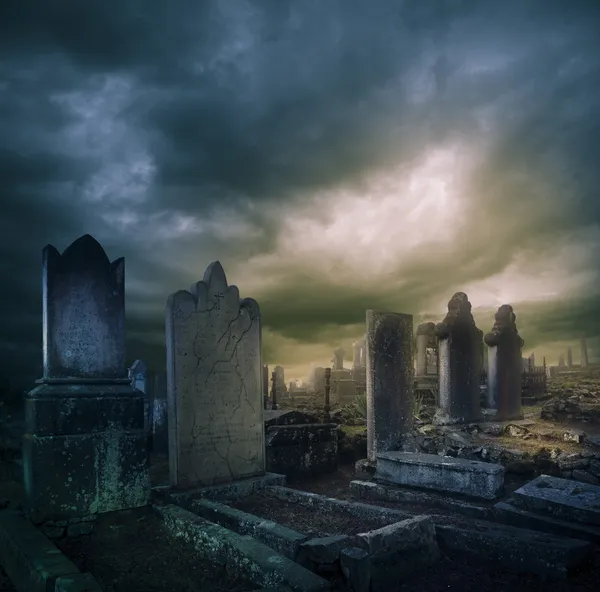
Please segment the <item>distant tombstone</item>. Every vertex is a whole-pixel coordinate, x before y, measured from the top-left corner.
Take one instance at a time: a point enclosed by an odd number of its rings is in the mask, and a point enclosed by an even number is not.
[[[427,368],[432,364],[430,359],[432,352],[433,354],[431,345],[435,338],[435,324],[432,322],[421,323],[417,328],[416,347],[416,376],[423,376],[429,373]]]
[[[588,359],[588,354],[586,338],[587,337],[583,336],[580,338],[581,356],[581,367],[583,368],[587,367],[589,362]]]
[[[265,474],[261,347],[261,322],[258,303],[251,298],[240,299],[237,286],[228,286],[222,265],[218,261],[210,264],[202,279],[188,291],[178,291],[168,298],[166,316],[168,397],[169,403],[169,438],[170,482],[175,487],[205,486]]]
[[[345,350],[343,348],[339,348],[334,352],[334,356],[332,360],[333,366],[332,370],[344,370],[343,360],[344,361]]]
[[[567,350],[567,366],[570,370],[573,366],[573,362],[572,349],[570,345]]]
[[[378,453],[401,448],[405,436],[409,435],[413,426],[413,385],[412,338],[413,316],[408,314],[377,312],[368,309],[366,313],[367,335],[367,358],[366,383],[367,391],[367,452],[369,460],[374,461]]]
[[[565,360],[564,355],[561,354],[559,357],[558,363],[558,367],[560,368],[564,368],[565,366]]]
[[[495,322],[491,332],[485,335],[484,341],[488,348],[488,370],[487,403],[488,408],[495,410],[496,414],[494,419],[500,421],[522,419],[522,394],[521,353],[523,345],[523,339],[519,336],[516,324],[516,316],[511,305],[502,305],[495,314]]]
[[[151,413],[150,391],[148,383],[148,372],[146,364],[141,360],[137,359],[128,370],[128,376],[131,382],[132,387],[144,393],[144,423],[146,431],[149,435],[151,432],[150,424],[152,422],[150,417]]]
[[[151,443],[153,452],[159,454],[166,454],[168,451],[168,412],[167,395],[166,374],[163,372],[154,374],[151,403],[151,427],[152,439]]]
[[[83,519],[101,513],[148,505],[150,490],[146,435],[144,429],[144,395],[131,387],[125,364],[124,281],[124,262],[122,258],[111,263],[100,244],[88,234],[73,242],[62,255],[50,244],[43,250],[43,378],[37,381],[40,385],[25,395],[25,426],[23,442],[23,463],[26,511],[35,523]]]
[[[434,423],[441,425],[468,423],[482,420],[480,405],[480,385],[482,369],[483,349],[482,331],[477,328],[471,312],[471,305],[466,294],[459,292],[454,294],[448,305],[448,312],[443,322],[437,325],[435,330],[438,342],[439,386],[439,406],[434,417]]]

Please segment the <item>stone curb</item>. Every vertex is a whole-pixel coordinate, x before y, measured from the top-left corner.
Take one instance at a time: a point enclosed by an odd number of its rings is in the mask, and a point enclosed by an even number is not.
[[[208,500],[195,500],[190,503],[188,509],[195,514],[226,528],[229,528],[242,535],[250,535],[271,548],[279,552],[290,559],[295,560],[301,544],[309,539],[306,535],[269,520],[242,511],[220,503]]]
[[[101,588],[91,574],[81,574],[77,567],[26,518],[14,511],[6,510],[0,512],[0,562],[18,592],[101,592]]]
[[[347,501],[329,497],[318,494],[302,491],[280,486],[273,486],[265,488],[266,493],[272,494],[276,497],[309,506],[313,505],[324,510],[329,510],[334,508],[338,508],[358,517],[363,517],[371,515],[379,516],[389,518],[395,522],[399,522],[414,517],[414,514],[398,510],[360,502]]]
[[[201,557],[225,566],[229,573],[246,578],[255,584],[265,587],[287,586],[295,592],[318,592],[330,590],[329,582],[247,535],[241,535],[174,505],[154,507],[172,536],[181,538],[192,544]]]

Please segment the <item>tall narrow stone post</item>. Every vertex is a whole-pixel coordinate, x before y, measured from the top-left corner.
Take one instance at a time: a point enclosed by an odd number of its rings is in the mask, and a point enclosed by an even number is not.
[[[471,305],[466,294],[459,292],[454,295],[448,304],[448,312],[443,322],[436,326],[436,335],[438,339],[439,379],[439,407],[434,417],[434,424],[441,425],[468,423],[482,420],[480,405],[480,387],[482,360],[482,331],[477,328],[471,312]]]
[[[406,314],[379,312],[368,310],[366,314],[367,334],[366,352],[367,372],[367,453],[369,461],[375,461],[377,453],[399,449],[405,436],[410,434],[413,424],[413,398],[412,327],[413,319],[412,315]]]
[[[425,376],[427,373],[427,348],[431,340],[433,339],[435,330],[435,324],[432,322],[427,322],[419,325],[417,329],[416,346],[416,376]]]
[[[264,403],[264,408],[265,410],[269,408],[269,369],[268,365],[263,365],[262,370],[262,387]]]
[[[330,414],[330,388],[331,372],[331,368],[325,368],[325,372],[324,376],[325,380],[325,392],[324,419],[324,423],[329,423],[331,419]]]
[[[23,466],[26,511],[34,522],[87,520],[95,514],[148,505],[150,493],[148,452],[144,423],[144,394],[132,388],[125,363],[124,262],[122,258],[111,263],[100,244],[91,236],[85,235],[74,242],[61,254],[50,244],[43,250],[43,378],[37,381],[39,385],[25,396],[25,427],[23,441]]]
[[[524,343],[518,332],[516,325],[516,316],[511,305],[502,305],[495,314],[495,323],[490,333],[486,334],[484,340],[488,348],[488,369],[487,406],[495,411],[495,419],[499,421],[522,419],[522,385],[521,366],[522,348]]]
[[[581,336],[580,344],[581,348],[581,367],[584,368],[588,366],[588,355],[586,338],[585,336]]]
[[[570,345],[567,350],[567,366],[570,370],[573,366],[573,362],[572,349]]]

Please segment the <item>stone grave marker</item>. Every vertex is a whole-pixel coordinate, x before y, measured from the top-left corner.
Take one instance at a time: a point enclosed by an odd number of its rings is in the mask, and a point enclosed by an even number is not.
[[[110,262],[100,244],[91,235],[85,235],[74,242],[61,254],[50,244],[43,251],[43,377],[37,381],[40,385],[25,395],[25,427],[23,441],[23,458],[25,505],[30,518],[36,523],[64,520],[74,521],[100,513],[147,505],[150,494],[148,458],[144,428],[144,395],[131,387],[125,366],[124,258]]]
[[[240,299],[237,286],[229,286],[222,265],[218,261],[210,264],[202,279],[188,291],[178,291],[169,297],[166,312],[170,482],[175,487],[208,486],[265,474],[261,346],[261,319],[257,302],[251,298]]]

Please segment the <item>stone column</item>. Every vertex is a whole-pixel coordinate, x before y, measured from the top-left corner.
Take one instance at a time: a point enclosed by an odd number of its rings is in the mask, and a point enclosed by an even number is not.
[[[567,350],[567,366],[570,370],[573,366],[573,362],[572,349],[570,345]]]
[[[144,394],[144,428],[149,437],[151,436],[151,419],[151,407],[150,396],[148,385],[148,370],[146,365],[143,361],[138,359],[132,365],[128,370],[128,376],[131,382],[132,388],[139,390]]]
[[[581,347],[581,367],[583,368],[588,366],[588,353],[587,348],[586,337],[582,336],[580,341]]]
[[[558,367],[560,368],[564,368],[565,366],[565,362],[564,355],[561,354],[559,357],[558,363]]]
[[[334,356],[332,360],[333,366],[332,370],[340,370],[344,369],[343,363],[344,361],[345,350],[343,348],[339,348],[334,352]]]
[[[83,519],[101,513],[149,505],[150,491],[147,439],[144,429],[144,397],[142,392],[132,388],[125,363],[124,259],[110,262],[100,244],[92,236],[86,235],[73,242],[61,255],[51,244],[43,250],[43,378],[37,381],[39,385],[25,396],[25,427],[23,441],[23,458],[25,506],[30,518],[37,523]]]
[[[434,335],[435,329],[435,324],[432,322],[427,322],[419,325],[417,329],[416,348],[417,349],[416,356],[416,376],[425,376],[427,373],[427,347]]]
[[[454,295],[448,304],[448,312],[443,322],[437,325],[435,331],[438,339],[439,383],[439,407],[434,417],[434,424],[441,425],[468,423],[482,420],[480,405],[480,383],[482,363],[482,332],[476,326],[471,311],[471,305],[466,294],[459,292]]]
[[[518,332],[516,325],[516,317],[510,305],[502,305],[495,315],[495,323],[490,333],[486,334],[484,340],[488,348],[487,406],[496,411],[494,420],[501,421],[522,419],[522,385],[521,366],[522,348],[524,343]]]
[[[367,385],[367,452],[369,460],[374,461],[378,453],[400,448],[403,438],[411,432],[413,424],[413,390],[412,339],[413,316],[408,314],[377,312],[368,309],[366,313],[367,335],[366,351]]]

